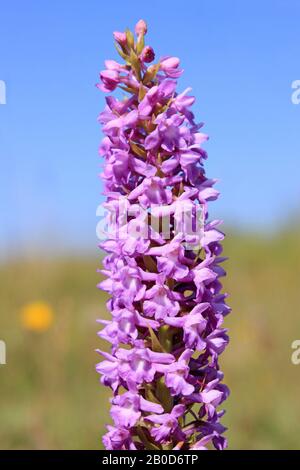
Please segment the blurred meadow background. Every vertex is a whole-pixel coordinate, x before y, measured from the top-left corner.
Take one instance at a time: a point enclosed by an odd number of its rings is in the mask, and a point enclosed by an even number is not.
[[[300,275],[299,156],[300,107],[291,103],[292,82],[300,78],[298,57],[300,4],[297,0],[235,1],[152,1],[150,6],[137,1],[127,2],[115,1],[113,6],[94,0],[88,2],[54,1],[46,5],[36,0],[4,2],[0,0],[0,79],[6,82],[7,103],[0,106],[0,338],[7,344],[7,365],[0,365],[0,449],[98,449],[108,419],[109,393],[99,385],[95,367],[98,357],[93,350],[104,346],[97,336],[96,318],[107,318],[105,295],[95,288],[101,277],[95,272],[101,265],[101,254],[96,248],[96,206],[102,201],[97,148],[101,137],[96,118],[105,101],[93,86],[106,58],[115,58],[111,31],[132,27],[143,16],[149,24],[149,43],[153,45],[158,57],[169,53],[181,57],[185,73],[180,80],[181,89],[191,86],[198,99],[194,111],[200,121],[204,119],[209,136],[207,174],[220,179],[221,200],[211,205],[213,216],[224,219],[227,238],[224,244],[224,254],[229,257],[224,289],[230,293],[229,303],[233,310],[226,320],[231,341],[220,362],[232,394],[225,405],[227,412],[224,418],[230,449],[300,449],[300,367],[291,363],[291,343],[300,337],[299,282]]]

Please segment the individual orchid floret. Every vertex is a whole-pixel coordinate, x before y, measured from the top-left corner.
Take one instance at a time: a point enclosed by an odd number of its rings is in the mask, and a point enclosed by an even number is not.
[[[163,413],[163,409],[161,405],[152,402],[145,399],[140,395],[129,391],[112,399],[112,403],[111,414],[116,426],[124,427],[125,429],[133,427],[142,416],[142,412],[153,413]]]
[[[157,285],[155,285],[145,292],[144,297],[144,301],[143,306],[144,314],[148,317],[152,317],[154,316],[156,320],[162,320],[169,316],[173,317],[177,315],[180,310],[180,305],[177,299],[179,298],[178,294],[172,292],[169,287],[159,281]]]
[[[102,91],[106,92],[110,92],[116,89],[116,88],[119,83],[119,74],[116,70],[108,69],[109,70],[105,70],[100,73],[100,77],[103,83],[103,84],[99,86]]]
[[[204,312],[211,306],[207,301],[206,303],[196,305],[189,313],[179,317],[171,317],[166,319],[166,323],[174,327],[183,329],[184,334],[183,339],[187,347],[192,348],[198,351],[203,351],[205,348],[207,343],[203,338],[206,327],[207,327],[208,321],[202,314]]]
[[[194,351],[188,349],[181,354],[176,363],[171,363],[166,371],[165,380],[166,385],[170,390],[171,395],[177,395],[188,396],[192,394],[194,390],[194,386],[188,382],[190,371],[188,364],[191,357]]]
[[[110,349],[96,350],[102,358],[96,367],[102,385],[110,388],[112,393],[110,414],[114,425],[108,425],[102,442],[108,450],[204,450],[213,448],[220,450],[226,448],[225,428],[220,422],[225,411],[219,408],[229,395],[219,364],[219,358],[230,340],[222,322],[231,309],[226,305],[227,294],[222,293],[222,277],[226,274],[221,265],[226,259],[222,255],[223,233],[219,230],[220,220],[209,220],[208,209],[209,203],[217,199],[220,193],[214,188],[216,180],[206,176],[204,165],[208,155],[203,147],[209,138],[202,130],[203,123],[197,124],[192,109],[195,99],[188,88],[181,92],[177,92],[177,79],[182,73],[179,57],[163,56],[156,64],[153,47],[144,44],[147,26],[144,20],[139,20],[133,33],[129,30],[114,33],[115,45],[121,60],[107,60],[96,87],[107,93],[118,90],[116,96],[106,95],[104,109],[98,117],[104,135],[99,151],[104,167],[101,175],[104,187],[105,226],[101,232],[105,237],[99,245],[106,254],[103,259],[99,287],[110,295],[107,305],[111,317],[98,321],[103,326],[98,336],[110,344]]]
[[[183,72],[182,70],[178,69],[180,62],[180,60],[176,57],[166,57],[160,61],[160,68],[166,75],[167,76],[171,78],[176,78],[180,77]]]
[[[184,405],[177,405],[172,409],[171,413],[166,413],[159,415],[151,415],[146,417],[145,420],[158,425],[151,428],[150,433],[153,438],[158,442],[163,442],[167,440],[171,435],[178,441],[185,439],[185,435],[182,431],[178,419],[184,415],[186,408]]]

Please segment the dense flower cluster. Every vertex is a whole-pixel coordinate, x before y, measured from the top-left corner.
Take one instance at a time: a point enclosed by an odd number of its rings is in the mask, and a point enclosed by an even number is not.
[[[106,107],[99,117],[105,135],[99,150],[105,161],[103,176],[107,200],[105,206],[108,212],[115,215],[118,231],[111,234],[100,246],[106,251],[103,273],[107,278],[98,286],[111,295],[108,305],[112,318],[108,321],[100,321],[105,326],[98,335],[111,343],[111,353],[98,351],[103,360],[96,366],[102,383],[112,389],[111,414],[114,425],[109,427],[103,439],[106,449],[205,449],[211,446],[222,450],[226,445],[225,428],[219,421],[224,412],[218,408],[228,395],[228,388],[222,383],[223,375],[218,366],[218,358],[229,341],[226,331],[222,326],[223,319],[230,309],[226,304],[220,279],[226,273],[220,265],[223,261],[221,242],[225,235],[217,229],[220,221],[208,222],[207,203],[218,198],[218,193],[213,187],[215,180],[206,178],[203,163],[207,156],[201,145],[208,137],[200,131],[201,125],[195,123],[191,107],[196,99],[189,95],[190,88],[179,94],[176,91],[176,80],[182,73],[178,57],[164,57],[156,64],[148,66],[155,56],[153,49],[143,43],[147,29],[146,23],[141,19],[135,27],[136,39],[130,31],[114,33],[118,52],[125,61],[122,65],[112,60],[106,61],[106,70],[101,72],[98,87],[108,93],[118,88],[123,90],[124,98],[106,97]],[[182,217],[182,208],[191,214],[191,221],[194,225],[200,208],[203,222],[201,228],[191,233]],[[167,216],[169,237],[163,236],[162,221]],[[156,220],[156,224],[149,224],[150,218]]]

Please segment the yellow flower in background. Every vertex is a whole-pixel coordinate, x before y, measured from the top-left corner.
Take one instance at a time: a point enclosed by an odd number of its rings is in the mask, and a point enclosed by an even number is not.
[[[34,302],[26,305],[22,308],[21,313],[21,319],[23,327],[28,330],[40,332],[46,331],[53,323],[54,316],[52,308],[47,303],[41,302]]]

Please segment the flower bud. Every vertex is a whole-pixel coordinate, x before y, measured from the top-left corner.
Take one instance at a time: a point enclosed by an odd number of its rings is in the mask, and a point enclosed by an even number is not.
[[[147,33],[147,25],[145,21],[141,19],[141,20],[138,21],[135,27],[135,32],[137,36],[144,35]]]
[[[113,70],[105,70],[100,73],[100,78],[103,83],[100,87],[103,91],[108,92],[115,90],[119,82],[119,75],[117,71]]]
[[[167,71],[170,69],[174,69],[178,67],[180,62],[179,58],[175,57],[169,57],[161,61],[161,67],[160,67],[162,70]]]
[[[125,47],[127,43],[126,33],[124,32],[114,32],[113,34],[114,38],[118,44],[122,47]]]
[[[153,61],[155,57],[155,54],[153,48],[149,46],[145,46],[140,56],[140,58],[143,62],[148,63]]]

